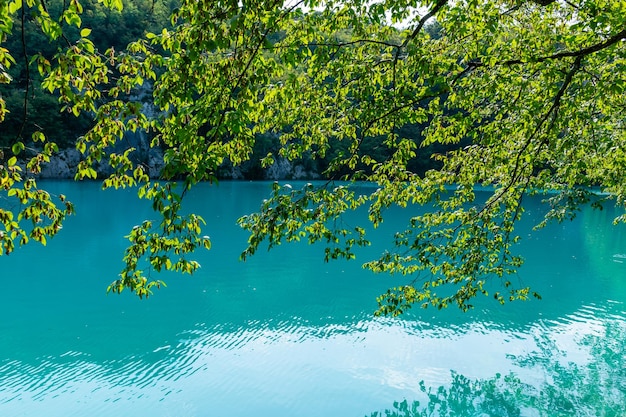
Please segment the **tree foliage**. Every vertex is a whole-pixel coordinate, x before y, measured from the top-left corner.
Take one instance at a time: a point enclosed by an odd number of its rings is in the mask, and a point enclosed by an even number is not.
[[[608,200],[622,207],[626,198],[624,113],[626,2],[619,0],[532,1],[524,0],[332,1],[181,1],[170,17],[170,24],[138,36],[123,50],[95,44],[83,18],[88,8],[123,10],[122,0],[68,1],[54,14],[48,12],[52,0],[0,1],[0,36],[7,36],[30,14],[50,42],[65,39],[52,55],[29,53],[26,79],[41,77],[40,88],[56,95],[64,113],[93,117],[93,126],[75,145],[84,154],[75,179],[96,178],[95,164],[105,160],[114,172],[102,181],[104,187],[137,187],[139,197],[152,200],[156,218],[131,231],[124,272],[109,289],[117,292],[127,287],[144,297],[156,283],[149,281],[143,268],[195,271],[197,264],[186,255],[210,243],[201,234],[201,218],[180,214],[185,192],[200,181],[213,181],[225,161],[237,166],[257,158],[266,167],[278,158],[327,160],[326,185],[296,189],[275,187],[258,212],[239,220],[251,237],[242,257],[253,255],[265,241],[270,246],[297,239],[326,243],[326,258],[354,257],[356,247],[368,244],[365,224],[350,228],[341,220],[348,212],[365,206],[372,226],[380,225],[389,206],[428,205],[427,213],[413,217],[381,258],[364,264],[369,270],[405,275],[408,283],[381,296],[379,314],[399,314],[412,305],[471,308],[474,296],[487,295],[501,302],[533,296],[533,292],[510,278],[523,261],[515,252],[515,225],[523,213],[523,195],[546,192],[546,221],[574,218],[577,207],[590,201],[599,206]],[[1,210],[3,252],[13,251],[16,241],[53,235],[72,207],[61,205],[37,187],[33,178],[57,147],[37,130],[31,135],[36,153],[24,167],[16,163],[29,141],[20,135],[2,150],[0,173],[5,194]],[[164,167],[157,183],[146,175],[146,168],[132,160],[133,148],[114,151],[127,131],[146,130],[153,136],[152,146],[164,148]],[[452,145],[452,150],[433,155],[440,168],[419,173],[410,167],[432,145]],[[0,82],[15,82],[9,74],[24,50],[0,48]],[[253,154],[257,137],[270,134],[278,138],[276,150],[265,155]],[[134,92],[148,83],[157,112],[147,112]],[[375,192],[361,196],[348,183],[365,180],[379,185]],[[478,185],[494,189],[487,201],[477,201],[473,189]],[[422,126],[418,141],[406,136],[406,126]],[[6,117],[5,98],[0,99],[0,120]]]

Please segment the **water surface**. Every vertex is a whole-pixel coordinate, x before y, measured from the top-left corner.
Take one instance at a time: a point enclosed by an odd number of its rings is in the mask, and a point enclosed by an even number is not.
[[[452,390],[471,386],[467,381],[495,381],[500,388],[499,407],[510,406],[526,415],[581,415],[599,409],[601,415],[622,415],[626,394],[625,354],[626,350],[626,228],[612,225],[613,212],[585,210],[575,221],[524,234],[520,250],[527,261],[516,278],[541,293],[543,299],[502,306],[485,298],[469,313],[415,309],[400,319],[373,318],[376,295],[403,281],[362,270],[359,262],[323,263],[323,247],[294,244],[259,253],[245,263],[237,261],[247,237],[234,223],[239,216],[254,211],[270,191],[267,183],[222,183],[218,186],[201,185],[186,203],[205,218],[214,248],[198,255],[202,268],[193,276],[164,275],[169,286],[143,302],[130,294],[106,295],[105,289],[121,269],[126,233],[152,214],[148,203],[137,201],[131,191],[100,191],[98,184],[62,182],[45,184],[74,201],[78,211],[46,248],[30,245],[0,259],[2,286],[0,298],[0,416],[8,416],[254,416],[363,416],[385,410],[392,416],[394,401],[425,401],[427,388]],[[376,234],[376,244],[357,255],[364,263],[391,243],[392,230],[409,212],[398,210]],[[530,199],[522,226],[529,231],[542,209]],[[523,395],[507,396],[517,386],[496,376],[514,376],[524,383]],[[486,408],[478,411],[466,406],[467,415],[497,415]],[[475,390],[460,390],[467,400],[482,401]]]

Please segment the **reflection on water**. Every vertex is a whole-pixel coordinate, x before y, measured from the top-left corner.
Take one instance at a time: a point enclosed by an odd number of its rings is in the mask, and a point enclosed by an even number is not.
[[[103,291],[119,270],[125,242],[122,235],[152,213],[128,192],[98,192],[96,184],[51,183],[76,201],[79,213],[46,248],[28,247],[0,260],[4,279],[0,310],[0,416],[205,416],[219,413],[231,416],[275,416],[364,415],[401,416],[448,415],[583,415],[597,408],[601,415],[614,415],[625,406],[626,285],[621,254],[625,254],[623,228],[612,228],[610,213],[584,211],[577,222],[553,226],[526,237],[520,248],[527,261],[518,278],[541,292],[543,299],[503,306],[483,298],[468,315],[455,311],[414,310],[401,319],[372,318],[376,295],[395,283],[392,278],[367,274],[358,263],[322,263],[322,248],[288,244],[243,263],[236,260],[247,236],[235,226],[235,218],[256,209],[268,189],[267,184],[227,183],[199,189],[189,202],[207,221],[214,248],[201,256],[202,270],[193,277],[167,276],[168,287],[145,302],[128,295],[106,296]],[[392,221],[402,221],[402,211],[376,234],[375,245],[359,255],[364,262],[391,241]],[[540,209],[530,201],[525,220],[528,231]]]
[[[517,366],[537,372],[536,380],[529,382],[512,372],[505,375],[498,374],[488,379],[472,379],[452,371],[450,383],[436,387],[428,387],[422,383],[420,387],[422,400],[395,401],[392,407],[380,412],[372,412],[371,417],[481,416],[623,416],[626,411],[626,319],[622,306],[608,305],[606,320],[598,320],[592,332],[580,334],[576,341],[576,347],[562,345],[548,332],[540,332],[535,335],[536,349],[514,359]]]

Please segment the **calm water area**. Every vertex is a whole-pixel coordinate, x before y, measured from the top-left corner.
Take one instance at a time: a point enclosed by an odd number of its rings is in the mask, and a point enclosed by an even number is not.
[[[529,285],[544,298],[504,305],[483,297],[470,313],[415,309],[400,318],[373,318],[377,296],[391,286],[403,283],[402,278],[372,274],[359,266],[391,245],[393,234],[417,208],[391,210],[383,227],[373,233],[374,245],[357,253],[357,261],[323,263],[323,246],[300,244],[283,245],[268,252],[263,250],[244,263],[237,259],[248,237],[236,224],[237,217],[255,211],[270,191],[270,183],[223,182],[217,186],[201,185],[188,196],[187,207],[203,216],[214,247],[197,255],[202,269],[193,276],[162,275],[168,286],[144,301],[129,293],[106,295],[106,287],[118,275],[129,229],[154,215],[148,202],[137,200],[132,190],[101,191],[97,183],[48,182],[43,185],[76,203],[77,214],[68,219],[61,233],[44,247],[29,245],[0,260],[0,417],[218,416],[321,416],[422,415],[419,407],[413,414],[400,414],[398,402],[428,404],[428,389],[441,400],[448,396],[465,408],[450,415],[485,416],[625,416],[626,410],[626,226],[612,226],[614,210],[583,210],[576,220],[529,233],[543,212],[536,199],[527,199],[519,250],[527,261],[513,281]]]

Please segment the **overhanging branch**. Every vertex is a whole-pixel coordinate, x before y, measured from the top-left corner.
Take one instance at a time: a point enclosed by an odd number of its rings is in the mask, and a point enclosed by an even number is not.
[[[626,29],[624,29],[604,41],[576,51],[565,51],[550,55],[528,60],[523,60],[519,59],[513,60],[508,60],[500,63],[495,65],[508,66],[529,63],[541,63],[546,61],[572,57],[578,58],[579,57],[583,57],[605,49],[621,41],[626,39]],[[485,66],[481,63],[473,63],[473,65]]]

